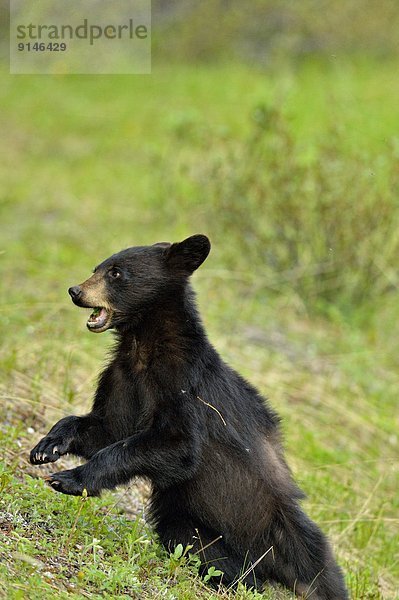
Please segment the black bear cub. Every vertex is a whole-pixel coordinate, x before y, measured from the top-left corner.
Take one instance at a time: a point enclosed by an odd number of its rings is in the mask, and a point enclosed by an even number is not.
[[[299,502],[303,495],[292,479],[282,453],[278,417],[256,390],[222,360],[208,340],[196,308],[189,277],[205,260],[210,250],[210,242],[205,235],[195,235],[179,243],[164,243],[126,249],[102,262],[87,281],[68,290],[76,306],[94,309],[87,322],[90,331],[99,333],[111,328],[116,331],[117,341],[112,358],[100,377],[91,412],[84,416],[71,416],[61,419],[30,453],[32,464],[52,463],[67,452],[87,459],[86,463],[73,469],[59,472],[48,478],[49,484],[60,493],[97,495],[139,476],[147,478],[153,484],[149,514],[151,522],[165,547],[171,551],[177,544],[188,545],[200,556],[204,574],[212,564],[224,573],[216,583],[231,585],[238,581],[260,589],[265,582],[279,582],[292,590],[299,596],[322,600],[343,600],[348,598],[341,571],[334,560],[328,542],[320,530],[302,511]]]

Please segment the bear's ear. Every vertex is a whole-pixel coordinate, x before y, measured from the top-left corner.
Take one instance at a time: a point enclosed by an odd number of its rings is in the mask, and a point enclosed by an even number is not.
[[[183,271],[190,275],[204,262],[210,251],[211,245],[209,239],[204,235],[198,234],[190,237],[179,243],[172,244],[164,253],[166,260],[169,266],[175,269]]]

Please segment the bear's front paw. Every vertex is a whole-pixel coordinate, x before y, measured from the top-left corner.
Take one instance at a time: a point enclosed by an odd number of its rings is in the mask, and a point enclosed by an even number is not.
[[[89,489],[84,482],[84,478],[83,467],[78,467],[76,468],[55,473],[45,478],[48,484],[55,490],[62,493],[70,495],[81,496],[85,489],[88,496],[94,496],[99,495],[99,491],[95,490],[91,485]]]
[[[61,456],[67,453],[69,443],[63,440],[63,439],[46,436],[30,451],[30,460],[31,464],[44,464],[57,461]]]

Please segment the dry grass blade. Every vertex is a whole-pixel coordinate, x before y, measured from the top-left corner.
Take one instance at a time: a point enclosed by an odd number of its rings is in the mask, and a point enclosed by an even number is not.
[[[197,399],[201,401],[204,404],[209,407],[217,413],[225,426],[227,426],[226,422],[219,410],[211,404],[202,399],[201,397],[197,396]]]

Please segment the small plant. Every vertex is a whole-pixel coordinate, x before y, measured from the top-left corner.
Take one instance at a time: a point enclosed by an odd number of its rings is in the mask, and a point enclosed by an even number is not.
[[[11,484],[12,478],[12,477],[10,472],[6,470],[2,470],[0,473],[0,493],[1,493]]]
[[[169,557],[169,567],[170,573],[176,575],[179,570],[183,567],[191,567],[196,573],[201,563],[199,556],[194,553],[190,553],[190,551],[193,547],[192,545],[188,545],[184,548],[182,544],[178,544],[174,550]]]
[[[217,569],[213,566],[212,566],[208,569],[207,573],[204,577],[204,581],[207,582],[213,577],[220,577],[224,574],[223,573],[222,571]]]

